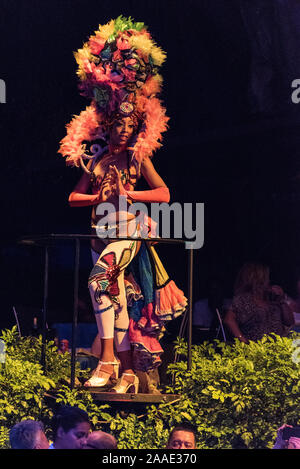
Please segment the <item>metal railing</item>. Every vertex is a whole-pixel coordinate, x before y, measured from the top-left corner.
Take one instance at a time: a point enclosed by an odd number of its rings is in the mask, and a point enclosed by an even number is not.
[[[71,359],[71,378],[70,385],[73,390],[75,383],[76,342],[77,325],[78,321],[78,301],[79,279],[80,251],[80,242],[93,239],[99,239],[98,235],[82,234],[48,234],[42,235],[28,236],[24,237],[20,240],[20,244],[27,246],[38,246],[44,248],[44,286],[43,303],[42,326],[42,342],[41,363],[44,370],[46,367],[46,340],[47,318],[48,303],[49,283],[49,248],[58,241],[73,241],[75,245],[74,280],[73,307],[72,332]],[[193,267],[194,249],[187,249],[188,257],[188,295],[187,293],[188,304],[188,369],[191,370],[192,358],[191,348],[192,342],[192,306],[193,284]],[[116,238],[110,238],[106,238],[112,241],[128,239],[127,240],[143,241],[147,243],[174,244],[180,244],[185,245],[186,241],[181,239],[171,238],[132,238],[128,237]]]

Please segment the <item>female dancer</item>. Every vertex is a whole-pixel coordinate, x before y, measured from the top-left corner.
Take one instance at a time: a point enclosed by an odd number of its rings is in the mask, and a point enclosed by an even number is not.
[[[169,202],[169,190],[155,169],[150,158],[154,150],[160,146],[159,140],[168,120],[156,94],[160,89],[161,80],[157,73],[157,67],[162,59],[163,53],[154,43],[142,23],[134,23],[130,20],[120,17],[97,31],[76,55],[80,67],[81,89],[86,96],[92,98],[92,104],[68,125],[68,135],[62,140],[60,151],[71,164],[83,167],[84,173],[69,198],[70,206],[92,206],[92,232],[100,237],[91,241],[94,264],[89,280],[89,287],[101,342],[101,355],[98,366],[85,386],[104,386],[111,383],[111,378],[117,378],[119,365],[115,357],[114,344],[122,370],[122,375],[117,385],[110,390],[121,393],[138,390],[138,379],[133,369],[152,369],[159,364],[162,351],[158,340],[164,321],[176,317],[183,312],[186,306],[186,297],[167,276],[153,248],[149,248],[156,267],[156,291],[153,291],[151,266],[146,249],[137,238],[151,228],[151,220],[147,217],[143,220],[127,210],[133,202]],[[128,275],[127,269],[138,254],[141,289],[132,272]],[[143,175],[151,190],[135,191],[136,182]],[[108,215],[104,216],[97,212],[97,205],[109,202]],[[133,362],[132,344],[135,348],[137,358],[135,366]],[[113,233],[116,238],[129,237],[133,239],[106,239]],[[129,316],[128,305],[133,303],[133,314]],[[98,143],[99,139],[108,146],[103,150]],[[87,142],[91,142],[91,154],[87,154]],[[86,168],[83,158],[90,159]],[[120,198],[124,202],[120,210]]]

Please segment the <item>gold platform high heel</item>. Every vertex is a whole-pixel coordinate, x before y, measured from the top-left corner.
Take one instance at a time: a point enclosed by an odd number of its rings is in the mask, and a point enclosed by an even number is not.
[[[110,392],[121,393],[125,393],[130,392],[136,394],[138,393],[139,381],[138,377],[136,375],[129,373],[123,373],[119,381],[116,386],[113,387],[110,391]],[[125,376],[134,376],[134,381],[132,382],[128,382],[128,381],[122,378]]]
[[[107,362],[99,361],[99,362],[95,371],[94,375],[90,378],[84,383],[84,387],[103,387],[107,385],[113,379],[117,380],[119,375],[119,363],[117,362]],[[101,369],[102,364],[103,365],[113,365],[113,372],[109,373]],[[113,384],[115,383],[110,383]]]

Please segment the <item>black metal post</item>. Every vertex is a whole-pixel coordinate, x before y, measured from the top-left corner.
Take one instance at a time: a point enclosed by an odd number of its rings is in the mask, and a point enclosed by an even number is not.
[[[193,306],[192,301],[193,303],[193,256],[194,252],[192,247],[189,251],[188,260],[188,315],[188,370],[192,369],[191,368],[192,362],[192,349],[191,351],[192,343],[192,310]]]
[[[79,278],[79,271],[80,249],[80,241],[77,237],[75,240],[75,261],[74,284],[74,307],[73,311],[72,334],[72,338],[71,361],[71,389],[73,389],[75,384],[75,371],[76,349],[77,332],[78,310],[78,300]]]
[[[41,364],[44,371],[45,371],[46,367],[46,330],[47,310],[48,298],[49,264],[49,256],[48,247],[46,244],[45,249],[44,274],[44,296],[43,300],[42,323],[42,341],[41,360]]]

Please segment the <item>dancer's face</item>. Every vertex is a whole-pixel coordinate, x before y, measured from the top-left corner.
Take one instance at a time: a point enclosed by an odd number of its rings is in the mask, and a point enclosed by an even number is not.
[[[115,146],[119,146],[124,147],[127,145],[128,141],[133,134],[134,132],[134,124],[131,118],[129,117],[125,117],[119,119],[115,121],[111,129],[110,138],[110,142]]]

